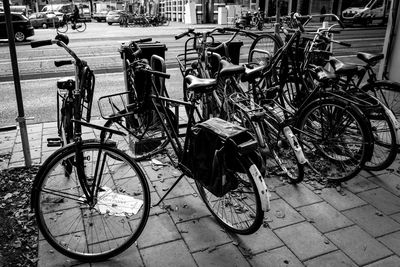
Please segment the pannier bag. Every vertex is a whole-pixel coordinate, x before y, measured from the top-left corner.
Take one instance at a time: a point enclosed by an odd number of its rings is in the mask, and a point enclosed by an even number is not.
[[[198,181],[209,191],[219,198],[228,192],[237,188],[238,182],[235,172],[245,172],[236,155],[241,154],[251,154],[251,159],[259,164],[263,161],[258,151],[258,145],[252,134],[242,127],[218,118],[211,118],[192,127],[188,146],[185,157],[186,161],[185,164],[191,171],[194,179]]]

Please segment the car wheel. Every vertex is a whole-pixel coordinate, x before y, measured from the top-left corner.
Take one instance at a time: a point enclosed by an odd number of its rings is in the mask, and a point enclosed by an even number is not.
[[[21,42],[25,40],[26,38],[25,34],[22,32],[17,32],[19,31],[15,32],[15,39],[17,42]]]
[[[108,25],[112,25],[112,23],[110,22],[108,22]]]
[[[43,23],[42,26],[43,29],[47,29],[48,27],[46,23]]]

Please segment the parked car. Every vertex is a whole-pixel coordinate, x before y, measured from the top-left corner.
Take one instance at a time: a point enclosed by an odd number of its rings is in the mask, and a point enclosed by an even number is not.
[[[106,22],[109,24],[107,25],[112,25],[114,23],[119,23],[120,18],[123,11],[121,10],[116,10],[112,11],[109,11],[106,17]]]
[[[106,17],[109,11],[107,10],[104,10],[97,12],[93,14],[92,18],[98,22],[105,21],[106,21]]]
[[[34,13],[29,16],[29,19],[31,23],[34,28],[38,28],[40,27],[46,29],[46,28],[56,26],[56,28],[59,24],[60,19],[53,13],[49,13],[39,12],[38,13]]]
[[[34,35],[34,29],[29,19],[25,16],[21,14],[12,12],[11,14],[11,18],[14,32],[14,36],[16,41],[19,42],[25,41],[26,39],[27,38]],[[4,12],[0,13],[0,38],[3,39],[8,39],[7,32]]]

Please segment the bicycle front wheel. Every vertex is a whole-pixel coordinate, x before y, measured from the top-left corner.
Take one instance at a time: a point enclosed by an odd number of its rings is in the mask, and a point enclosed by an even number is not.
[[[68,23],[60,23],[56,30],[57,30],[58,33],[64,33],[68,31]]]
[[[36,177],[32,192],[32,201],[39,229],[49,244],[61,253],[69,257],[86,262],[101,261],[114,256],[122,252],[135,242],[143,230],[149,216],[150,204],[150,197],[149,188],[144,173],[137,164],[126,154],[110,146],[93,142],[83,143],[81,151],[83,158],[83,162],[77,162],[75,155],[77,146],[71,145],[59,150],[43,164]],[[63,170],[63,161],[71,158],[74,167],[70,175],[66,177]],[[94,190],[95,194],[92,202],[84,193],[87,189]],[[78,175],[79,166],[83,172]]]
[[[238,181],[238,185],[236,189],[232,190],[221,197],[217,197],[207,190],[200,182],[196,181],[196,186],[198,190],[199,194],[209,210],[220,224],[231,231],[240,234],[251,234],[258,230],[262,223],[264,214],[261,205],[261,199],[254,180],[252,173],[252,169],[257,168],[248,157],[242,156],[244,157],[237,157],[235,163],[236,170],[225,169],[226,175],[233,175]]]
[[[350,179],[357,175],[364,166],[365,162],[371,158],[371,153],[373,149],[373,144],[371,132],[368,121],[358,108],[346,102],[333,98],[328,98],[324,99],[318,99],[312,102],[301,111],[299,115],[296,128],[300,142],[303,147],[303,151],[313,168],[318,171],[319,175],[323,178],[338,182],[342,182]]]
[[[78,21],[80,22],[76,22],[76,27],[75,29],[79,32],[84,32],[86,30],[86,26],[87,27],[85,22],[83,21]]]

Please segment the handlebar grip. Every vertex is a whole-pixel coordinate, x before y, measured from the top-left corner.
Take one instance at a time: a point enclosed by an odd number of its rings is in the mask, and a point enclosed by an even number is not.
[[[54,63],[56,67],[60,67],[66,65],[72,65],[73,63],[73,61],[71,60],[58,60],[54,62]]]
[[[32,48],[34,48],[44,46],[50,45],[54,44],[52,42],[52,40],[43,40],[39,41],[33,41],[30,43]]]
[[[186,32],[179,34],[175,36],[176,41],[177,40],[187,35],[188,33],[189,32]]]

